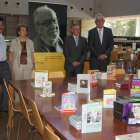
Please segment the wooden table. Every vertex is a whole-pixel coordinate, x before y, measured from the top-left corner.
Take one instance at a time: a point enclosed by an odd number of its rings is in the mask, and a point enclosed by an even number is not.
[[[31,81],[34,81],[32,80],[23,80],[9,81],[9,88],[12,94],[12,88],[16,89],[19,88],[22,92],[25,99],[28,97],[35,101],[39,111],[41,113],[45,120],[54,130],[62,139],[75,140],[93,140],[91,139],[100,140],[115,140],[115,136],[124,134],[137,132],[140,131],[140,127],[138,126],[128,126],[127,123],[123,123],[113,117],[113,109],[103,109],[103,125],[102,132],[86,134],[81,134],[81,131],[76,130],[76,129],[69,124],[69,119],[68,121],[69,114],[62,114],[55,109],[54,106],[57,105],[61,105],[61,97],[62,93],[68,92],[67,89],[68,82],[72,82],[76,81],[76,78],[66,78],[62,79],[48,79],[53,82],[53,92],[55,93],[55,97],[47,98],[43,98],[39,96],[40,90],[34,89],[31,85]],[[116,81],[98,80],[98,86],[95,86],[91,87],[91,91],[90,95],[86,94],[77,94],[77,109],[76,114],[81,114],[82,104],[85,104],[91,99],[103,98],[103,90],[106,89],[116,89],[115,84]],[[130,92],[126,89],[117,89],[117,96],[126,95],[130,94],[128,93]],[[118,76],[120,77],[119,79],[121,80],[120,78],[123,78],[122,76]]]

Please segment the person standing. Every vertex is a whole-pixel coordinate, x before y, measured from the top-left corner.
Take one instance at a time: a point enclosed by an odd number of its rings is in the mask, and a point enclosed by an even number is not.
[[[11,74],[8,63],[7,64],[7,60],[6,53],[7,47],[6,43],[2,34],[4,30],[4,20],[1,16],[0,18],[0,82],[2,85],[2,91],[0,95],[1,95],[0,98],[1,96],[0,103],[0,112],[7,112],[8,110],[8,96],[6,88],[4,84],[3,79],[5,79],[7,83],[10,80],[12,80]]]
[[[9,50],[10,50],[9,61],[9,65],[10,69],[13,73],[14,79],[17,80],[29,79],[32,71],[34,68],[34,58],[33,54],[34,50],[34,46],[33,41],[27,38],[28,28],[25,23],[19,23],[17,27],[17,32],[19,36],[19,37],[12,40]],[[18,101],[18,96],[15,95],[15,100],[17,99]]]
[[[90,55],[90,59],[89,64],[90,62],[90,68],[91,70],[98,69],[101,71],[105,71],[107,70],[107,66],[110,62],[110,55],[113,48],[114,44],[113,38],[112,31],[110,28],[104,27],[104,24],[105,20],[103,15],[99,13],[95,16],[95,23],[97,26],[89,31],[88,38],[88,45],[91,53]]]
[[[65,63],[66,77],[74,77],[78,75],[76,74],[81,74],[83,73],[84,65],[84,60],[86,59],[87,53],[87,43],[86,38],[85,38],[81,36],[80,35],[80,26],[77,24],[73,24],[71,28],[71,31],[73,35],[67,36],[64,41],[64,46],[63,51],[65,58]]]

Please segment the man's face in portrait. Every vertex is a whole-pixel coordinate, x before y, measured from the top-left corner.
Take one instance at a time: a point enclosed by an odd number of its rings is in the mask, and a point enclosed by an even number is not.
[[[4,30],[4,26],[2,21],[0,21],[0,35]]]
[[[104,24],[105,20],[102,19],[104,18],[97,18],[95,22],[95,23],[99,29],[102,29]]]
[[[79,36],[80,34],[80,26],[79,25],[75,25],[73,28],[72,30],[71,28],[71,32],[74,34],[72,35]]]
[[[37,15],[36,26],[36,30],[39,35],[47,42],[51,43],[52,44],[57,40],[59,36],[59,32],[58,21],[56,15],[54,11],[48,8],[44,9],[43,9],[39,11]]]

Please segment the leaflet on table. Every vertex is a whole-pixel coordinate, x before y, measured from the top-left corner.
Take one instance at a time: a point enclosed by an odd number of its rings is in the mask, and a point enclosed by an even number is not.
[[[43,82],[42,83],[43,87],[42,88],[42,94],[41,92],[40,96],[45,97],[51,97],[52,95],[52,81],[45,81]]]
[[[42,88],[43,84],[42,83],[46,81],[48,81],[48,71],[35,71],[35,88]]]
[[[116,80],[116,65],[108,65],[107,68],[107,79],[110,80]]]
[[[77,93],[90,93],[90,87],[91,75],[89,74],[78,74],[77,77]]]
[[[116,136],[116,139],[114,140],[140,140],[140,133],[131,133],[133,134],[128,134]]]
[[[114,103],[115,100],[116,102],[116,90],[114,89],[106,89],[105,91],[104,89],[103,102],[103,107],[106,108],[113,108],[114,107],[113,103]]]
[[[72,83],[68,83],[68,89],[66,90],[73,92],[77,92],[77,83],[75,82],[70,82]]]
[[[82,105],[82,131],[80,132],[85,133],[100,132],[102,131],[102,107],[103,109],[102,104],[98,104],[92,103],[90,104],[86,104]]]
[[[128,124],[131,125],[140,125],[140,103],[129,103],[128,106]]]

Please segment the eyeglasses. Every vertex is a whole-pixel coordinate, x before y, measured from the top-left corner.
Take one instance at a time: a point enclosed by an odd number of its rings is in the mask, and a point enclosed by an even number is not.
[[[42,25],[46,27],[48,27],[52,24],[50,23],[57,24],[59,20],[60,19],[52,19],[50,20],[46,20],[42,23],[38,23],[35,25]]]

